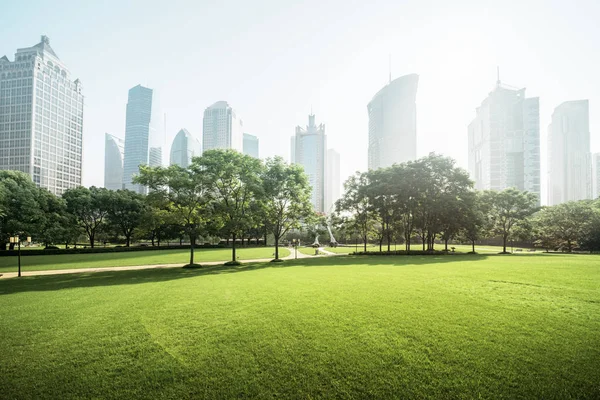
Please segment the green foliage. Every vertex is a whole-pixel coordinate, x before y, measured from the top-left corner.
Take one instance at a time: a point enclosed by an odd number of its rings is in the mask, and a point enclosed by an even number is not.
[[[108,199],[108,205],[107,222],[114,230],[125,237],[126,241],[126,246],[129,247],[134,230],[141,224],[143,215],[146,215],[146,206],[144,196],[130,190],[118,190],[109,192]]]
[[[110,191],[104,188],[98,188],[93,186],[90,188],[80,187],[68,190],[63,194],[63,198],[66,202],[66,208],[69,213],[73,215],[79,226],[86,234],[90,243],[90,247],[94,247],[97,236],[102,228],[110,208]]]

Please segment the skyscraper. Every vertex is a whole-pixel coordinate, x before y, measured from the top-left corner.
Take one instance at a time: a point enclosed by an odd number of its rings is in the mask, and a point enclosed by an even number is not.
[[[73,81],[67,68],[51,47],[47,36],[42,36],[40,42],[32,47],[18,49],[12,62],[4,55],[0,60],[0,170],[19,170],[29,174],[37,185],[59,195],[68,189],[80,186],[82,181],[82,145],[83,107],[84,101],[81,82],[77,79]]]
[[[250,134],[244,133],[243,136],[243,153],[249,155],[255,158],[259,158],[259,141],[258,137]]]
[[[548,162],[548,205],[555,205],[565,202],[592,198],[592,188],[589,119],[589,104],[587,100],[565,102],[556,107],[552,115],[552,120],[548,130],[548,149],[549,155]]]
[[[156,166],[162,164],[162,150],[160,146],[160,115],[155,93],[151,89],[138,85],[129,90],[126,114],[126,127],[124,153],[123,180],[123,188],[146,194],[146,187],[132,183],[133,177],[138,174],[140,165],[147,165]]]
[[[395,163],[400,163],[416,159],[416,98],[419,76],[415,74],[410,74],[396,79],[392,81],[378,92],[367,106],[369,119],[368,168],[373,169],[388,167]]]
[[[326,212],[325,205],[325,180],[326,158],[326,143],[325,126],[321,123],[318,127],[315,123],[315,115],[309,115],[309,123],[305,130],[297,125],[295,135],[292,140],[293,162],[297,164],[302,165],[312,188],[312,194],[311,201],[316,212]]]
[[[594,153],[592,159],[592,177],[593,195],[593,199],[598,199],[600,196],[600,153]]]
[[[335,203],[340,197],[340,154],[333,149],[329,149],[327,152],[326,163],[325,196],[325,212],[330,213],[334,211]]]
[[[170,165],[177,165],[183,168],[187,168],[191,164],[192,158],[201,156],[201,143],[195,138],[185,129],[181,129],[176,136],[172,143],[170,157]]]
[[[225,101],[219,101],[205,109],[203,120],[203,139],[202,143],[203,151],[214,149],[233,149],[243,153],[243,123],[232,107]]]
[[[123,188],[123,165],[124,141],[117,137],[107,133],[105,133],[105,156],[104,179],[104,188],[111,190],[118,190]]]
[[[477,190],[501,190],[512,187],[536,194],[540,199],[540,150],[539,117],[539,98],[525,98],[525,89],[514,89],[501,84],[499,79],[496,87],[476,110],[476,117],[470,124],[468,128],[469,171]]]

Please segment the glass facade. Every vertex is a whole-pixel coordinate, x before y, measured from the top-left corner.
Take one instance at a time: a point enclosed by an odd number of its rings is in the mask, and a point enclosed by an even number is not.
[[[49,39],[43,35],[40,43],[30,48],[18,49],[13,63],[5,56],[0,59],[0,169],[20,170],[29,174],[37,185],[59,195],[68,189],[80,186],[82,179],[82,155],[83,109],[84,102],[81,82],[77,79],[71,82],[69,72],[49,44]]]
[[[203,151],[214,149],[233,149],[243,153],[243,139],[242,134],[243,122],[229,104],[225,101],[219,101],[210,106],[205,109],[203,119],[203,130],[202,147]]]
[[[244,154],[249,155],[255,158],[259,158],[259,139],[255,136],[247,133],[243,133],[243,150]]]
[[[170,156],[170,165],[177,165],[183,168],[187,168],[190,164],[193,157],[201,156],[201,146],[199,141],[195,138],[185,129],[181,129],[176,136],[172,144]]]
[[[111,190],[118,190],[123,188],[123,164],[124,144],[123,140],[107,133],[105,135],[105,159],[104,182],[104,188]]]

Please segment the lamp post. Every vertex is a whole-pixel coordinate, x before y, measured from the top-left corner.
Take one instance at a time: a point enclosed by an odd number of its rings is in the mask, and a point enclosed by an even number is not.
[[[295,251],[295,259],[297,259],[297,251],[298,243],[298,239],[293,239],[293,243]]]

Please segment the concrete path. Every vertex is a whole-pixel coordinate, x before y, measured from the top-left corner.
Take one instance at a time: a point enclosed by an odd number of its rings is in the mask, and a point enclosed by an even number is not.
[[[116,267],[79,268],[75,269],[50,270],[30,271],[22,271],[22,276],[35,276],[52,275],[65,274],[86,273],[101,272],[124,271],[163,268],[180,268],[185,264],[158,264],[156,265],[124,266]],[[272,260],[272,258],[261,258],[263,259],[239,260],[243,263],[268,262]],[[200,262],[201,265],[206,266],[210,266],[221,265],[229,260],[222,260],[224,261]],[[1,273],[0,279],[11,278],[17,277],[17,272],[9,272],[5,273]],[[289,249],[291,254],[281,259],[285,260],[291,260],[295,258],[295,255],[293,249]],[[297,259],[314,257],[297,252]],[[327,255],[338,255],[326,251]]]

